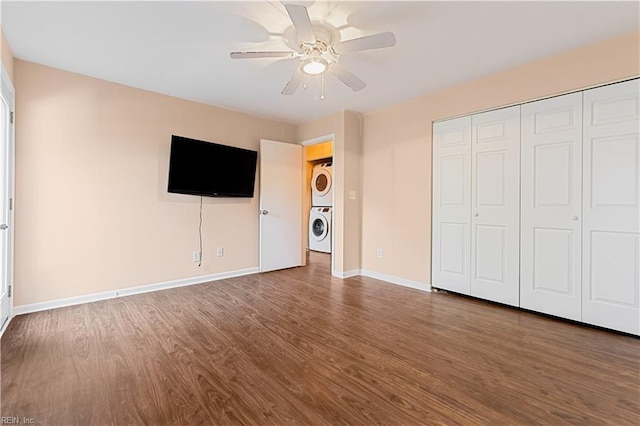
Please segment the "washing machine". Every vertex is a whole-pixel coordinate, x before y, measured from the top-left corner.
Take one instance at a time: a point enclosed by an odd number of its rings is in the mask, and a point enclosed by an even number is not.
[[[310,212],[309,229],[309,249],[315,251],[330,253],[331,251],[331,221],[332,207],[312,207]]]
[[[332,207],[332,161],[314,166],[311,183],[312,195],[312,206],[316,207],[325,206]]]

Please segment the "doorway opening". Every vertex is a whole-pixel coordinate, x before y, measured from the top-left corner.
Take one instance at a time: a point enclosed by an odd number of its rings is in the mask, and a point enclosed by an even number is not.
[[[305,256],[306,264],[317,266],[321,265],[328,266],[329,270],[333,271],[334,235],[333,217],[334,213],[335,175],[333,171],[334,141],[333,135],[326,136],[303,142],[304,192],[303,196],[305,217],[303,219]]]

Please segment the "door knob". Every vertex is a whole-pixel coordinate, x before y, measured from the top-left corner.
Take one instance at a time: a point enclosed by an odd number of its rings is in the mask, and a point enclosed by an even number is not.
[[[572,216],[571,220],[574,221],[576,221],[580,218],[577,216]]]
[[[8,225],[6,224],[0,224],[0,230],[4,230],[8,229]]]
[[[478,217],[479,215],[479,213],[478,212],[474,212],[473,215],[474,217]]]
[[[260,210],[259,214],[260,213],[262,215],[267,215],[268,213],[268,211],[266,210]]]

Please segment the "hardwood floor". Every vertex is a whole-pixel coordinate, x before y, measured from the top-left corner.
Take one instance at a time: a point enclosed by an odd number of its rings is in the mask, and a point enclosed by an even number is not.
[[[331,277],[325,257],[315,256],[306,268],[297,268],[99,302],[16,317],[1,340],[1,415],[27,417],[46,425],[311,424],[404,424],[638,424],[640,419],[640,339],[630,337],[457,296],[422,292],[362,277],[341,280]]]

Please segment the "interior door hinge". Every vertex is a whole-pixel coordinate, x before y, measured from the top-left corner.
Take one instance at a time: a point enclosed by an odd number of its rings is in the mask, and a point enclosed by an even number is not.
[[[8,288],[8,297],[11,297],[12,295],[12,285],[9,285]]]
[[[13,124],[14,122],[14,113],[12,110],[10,113],[10,123]]]
[[[9,209],[10,211],[13,210],[13,198],[10,198],[9,201]]]

